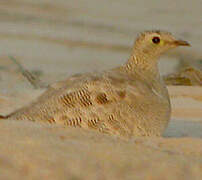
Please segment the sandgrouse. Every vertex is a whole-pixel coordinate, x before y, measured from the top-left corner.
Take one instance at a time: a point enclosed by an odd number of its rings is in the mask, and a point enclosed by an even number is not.
[[[171,110],[168,92],[165,85],[160,76],[157,63],[160,55],[170,49],[180,46],[189,46],[188,42],[177,39],[167,32],[159,31],[147,31],[140,34],[136,40],[130,57],[124,65],[103,72],[82,74],[73,76],[63,81],[58,82],[49,87],[38,99],[29,105],[18,110],[5,117],[1,116],[4,119],[29,120],[39,122],[46,122],[60,124],[66,126],[80,127],[86,129],[93,129],[101,132],[125,137],[138,136],[160,136],[167,126],[170,119]]]

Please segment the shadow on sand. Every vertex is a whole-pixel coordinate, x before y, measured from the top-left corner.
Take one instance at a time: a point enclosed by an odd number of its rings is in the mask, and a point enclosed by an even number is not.
[[[202,122],[194,122],[179,120],[172,120],[169,125],[164,134],[164,137],[193,137],[202,138]]]

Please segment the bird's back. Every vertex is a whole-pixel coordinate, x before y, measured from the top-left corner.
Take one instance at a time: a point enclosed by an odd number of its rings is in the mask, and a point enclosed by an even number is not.
[[[49,87],[47,91],[42,94],[37,100],[28,106],[17,111],[11,114],[9,118],[21,120],[25,119],[33,121],[47,122],[89,129],[93,129],[110,134],[117,134],[122,136],[141,135],[149,136],[150,135],[160,135],[166,126],[169,118],[170,107],[167,93],[165,87],[158,81],[147,81],[136,73],[132,74],[125,71],[120,68],[100,73],[92,73],[74,76],[71,77],[64,81],[58,82]],[[155,128],[151,129],[151,124]]]

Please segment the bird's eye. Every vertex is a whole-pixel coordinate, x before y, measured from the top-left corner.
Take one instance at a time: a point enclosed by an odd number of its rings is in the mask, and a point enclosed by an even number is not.
[[[156,44],[159,44],[160,42],[160,38],[158,37],[153,37],[152,42]]]

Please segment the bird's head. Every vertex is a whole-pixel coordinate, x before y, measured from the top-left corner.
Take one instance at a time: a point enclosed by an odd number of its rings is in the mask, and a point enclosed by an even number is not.
[[[163,31],[146,31],[142,33],[141,33],[137,39],[134,46],[135,53],[139,52],[140,53],[143,55],[151,57],[153,56],[156,57],[160,56],[160,55],[170,49],[180,46],[190,46],[190,44],[186,41],[176,39],[171,33]]]

